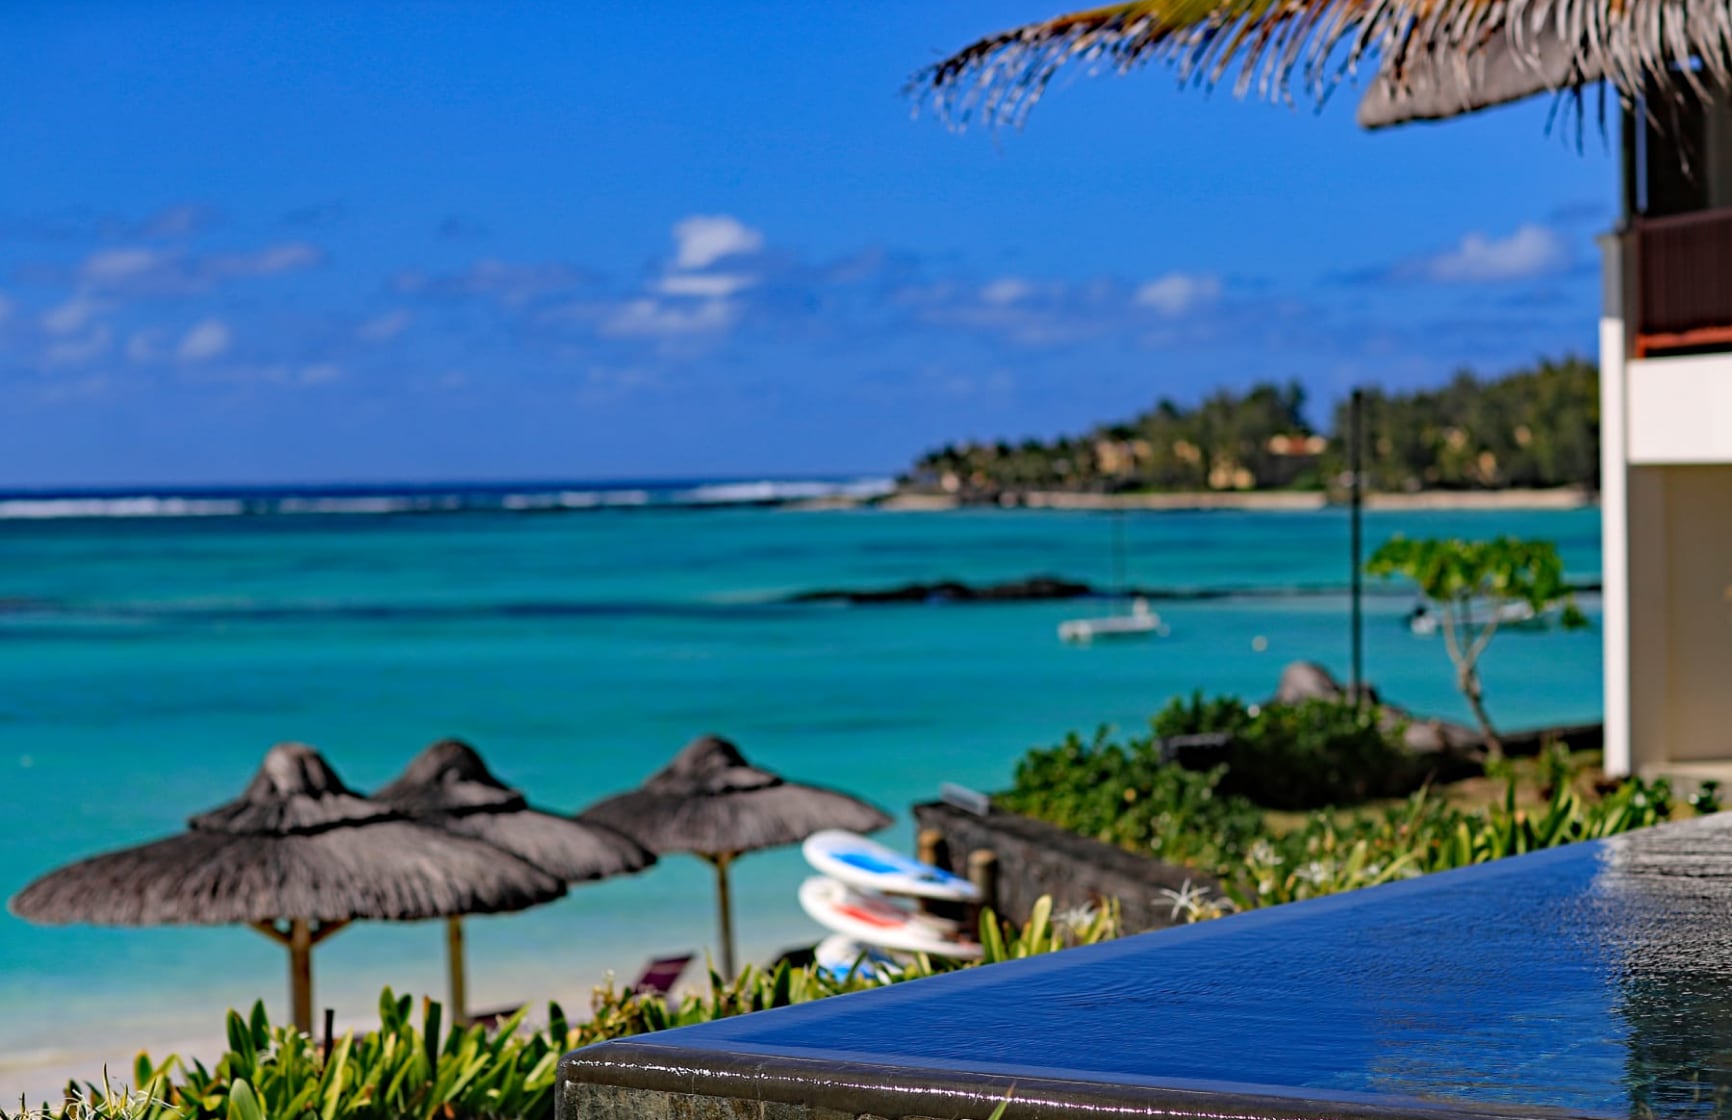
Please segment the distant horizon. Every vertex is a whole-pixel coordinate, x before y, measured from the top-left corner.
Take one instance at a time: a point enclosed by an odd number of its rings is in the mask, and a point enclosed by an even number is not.
[[[192,496],[278,492],[287,493],[411,493],[472,492],[503,493],[518,490],[541,492],[560,489],[628,490],[641,488],[666,489],[762,484],[791,485],[806,483],[837,485],[895,479],[900,470],[861,470],[776,474],[749,471],[737,475],[695,476],[541,477],[458,478],[296,479],[219,482],[153,481],[80,485],[13,485],[0,483],[0,500],[25,497],[59,497]]]

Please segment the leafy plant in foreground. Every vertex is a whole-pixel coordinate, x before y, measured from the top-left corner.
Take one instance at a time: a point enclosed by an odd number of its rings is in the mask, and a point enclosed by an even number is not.
[[[171,1055],[157,1062],[141,1054],[132,1071],[134,1093],[104,1085],[70,1086],[61,1107],[0,1113],[0,1120],[484,1120],[550,1120],[559,1058],[563,1053],[589,1044],[912,980],[967,966],[919,956],[905,968],[888,975],[862,969],[837,979],[810,967],[747,968],[729,982],[712,971],[708,990],[672,999],[602,988],[595,992],[590,1019],[572,1023],[557,1003],[547,1005],[545,1023],[529,1028],[527,1007],[496,1029],[444,1023],[441,1004],[423,999],[417,1024],[413,998],[384,991],[379,1002],[379,1028],[338,1038],[328,1054],[311,1037],[291,1027],[271,1024],[261,1003],[246,1015],[227,1013],[227,1050],[212,1066]],[[1116,907],[1054,919],[1050,899],[1041,899],[1027,923],[1015,927],[986,911],[980,923],[983,963],[996,963],[1109,939],[1119,933]]]

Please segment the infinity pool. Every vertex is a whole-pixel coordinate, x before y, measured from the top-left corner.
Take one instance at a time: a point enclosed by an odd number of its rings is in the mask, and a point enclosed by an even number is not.
[[[1547,1115],[1665,1117],[1732,1115],[1732,813],[1098,946],[586,1049],[565,1059],[560,1120],[618,1114],[602,1085],[676,1093],[687,1110],[701,1097],[778,1102],[777,1114],[871,1113],[878,1116],[983,1117],[1009,1092],[1009,1117],[1089,1115]]]

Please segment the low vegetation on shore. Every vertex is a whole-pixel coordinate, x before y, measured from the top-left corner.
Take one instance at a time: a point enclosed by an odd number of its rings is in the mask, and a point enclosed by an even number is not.
[[[1226,898],[1187,897],[1193,917],[1310,898],[1646,827],[1671,819],[1681,808],[1700,813],[1718,809],[1717,789],[1707,785],[1685,807],[1678,804],[1668,783],[1634,778],[1607,783],[1592,760],[1555,745],[1532,760],[1491,760],[1483,777],[1451,787],[1427,781],[1428,760],[1403,748],[1400,725],[1339,699],[1252,706],[1232,697],[1176,701],[1155,718],[1150,735],[1115,739],[1104,731],[1088,742],[1074,734],[1056,746],[1032,750],[1019,764],[1012,787],[995,800],[1002,807],[1166,862],[1191,867],[1223,884]],[[1241,747],[1212,769],[1191,769],[1172,760],[1172,738],[1219,732]],[[1388,795],[1412,787],[1404,798]]]
[[[1349,405],[1338,402],[1325,428],[1314,422],[1299,384],[1259,383],[1242,394],[1223,390],[1188,408],[1165,398],[1141,415],[1052,440],[947,445],[923,455],[900,481],[905,492],[949,495],[964,501],[994,501],[1029,492],[1124,493],[1153,492],[1323,491],[1334,488],[1348,467]],[[1368,488],[1387,493],[1575,488],[1597,490],[1599,483],[1599,407],[1597,366],[1568,356],[1485,380],[1465,370],[1443,388],[1405,392],[1365,391],[1363,458]]]

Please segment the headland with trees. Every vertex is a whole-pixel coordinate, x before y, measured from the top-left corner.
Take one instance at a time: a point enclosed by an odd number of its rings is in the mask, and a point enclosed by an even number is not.
[[[1139,416],[1053,439],[949,444],[921,456],[899,481],[902,495],[970,503],[1062,505],[1064,497],[1100,501],[1181,495],[1207,496],[1224,505],[1242,498],[1312,495],[1317,502],[1344,488],[1349,468],[1350,400],[1335,401],[1324,427],[1314,420],[1306,392],[1297,382],[1262,382],[1241,393],[1223,389],[1188,407],[1163,398]],[[1373,387],[1362,391],[1364,485],[1375,494],[1450,497],[1546,494],[1559,503],[1591,500],[1599,485],[1599,372],[1593,363],[1574,356],[1541,362],[1488,379],[1464,370],[1442,387],[1395,392]]]

